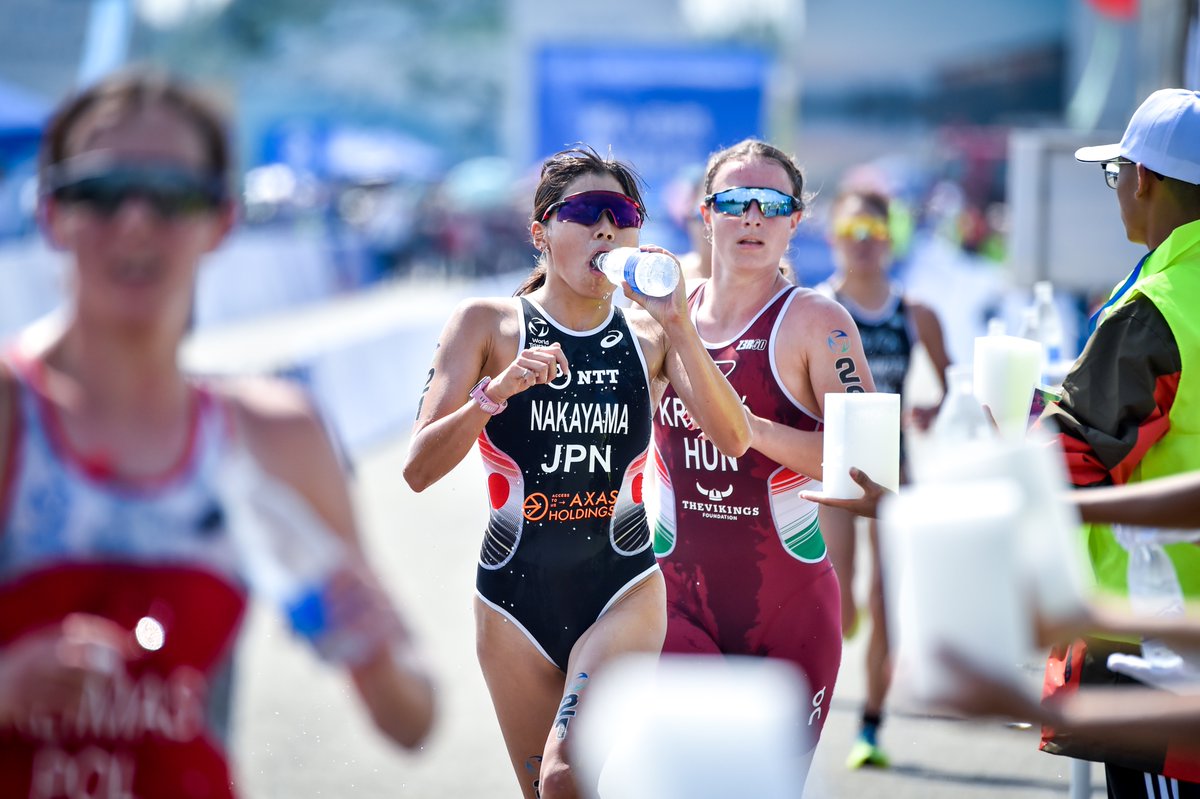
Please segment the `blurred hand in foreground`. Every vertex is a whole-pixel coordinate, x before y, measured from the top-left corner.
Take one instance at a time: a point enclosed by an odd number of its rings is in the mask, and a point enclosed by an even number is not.
[[[106,683],[118,678],[137,651],[133,634],[107,619],[89,614],[75,613],[67,615],[61,622],[21,636],[6,646],[0,659],[0,726],[7,722],[21,722],[40,714],[69,716],[75,712],[87,691],[102,690]]]

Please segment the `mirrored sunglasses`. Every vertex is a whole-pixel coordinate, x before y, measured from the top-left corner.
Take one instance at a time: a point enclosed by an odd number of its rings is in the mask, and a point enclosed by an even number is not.
[[[618,228],[640,228],[644,221],[644,214],[640,205],[627,195],[617,192],[596,190],[577,193],[558,201],[547,208],[540,221],[544,222],[557,210],[557,220],[588,225],[596,224],[606,210]]]
[[[748,211],[752,202],[757,202],[762,215],[766,217],[788,216],[802,208],[802,204],[798,198],[770,188],[737,187],[707,195],[704,199],[705,204],[710,206],[719,213],[731,216],[742,216]]]
[[[216,177],[178,168],[140,166],[114,166],[103,170],[80,173],[64,172],[51,178],[49,192],[58,202],[83,206],[102,216],[113,216],[127,200],[136,197],[143,200],[162,218],[171,219],[215,210],[227,199],[223,181]]]
[[[842,218],[834,224],[833,230],[835,237],[860,241],[871,240],[882,241],[889,239],[890,233],[887,221],[879,217],[865,215]]]

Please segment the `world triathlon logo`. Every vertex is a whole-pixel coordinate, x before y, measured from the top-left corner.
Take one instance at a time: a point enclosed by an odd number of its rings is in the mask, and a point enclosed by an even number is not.
[[[851,344],[848,334],[845,331],[838,329],[832,331],[827,340],[828,348],[835,354],[843,354],[849,351]]]

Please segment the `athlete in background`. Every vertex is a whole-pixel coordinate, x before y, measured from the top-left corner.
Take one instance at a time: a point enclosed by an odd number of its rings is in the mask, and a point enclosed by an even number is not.
[[[941,324],[931,308],[906,298],[887,273],[892,257],[889,198],[877,191],[850,188],[833,199],[829,236],[836,272],[816,289],[835,299],[849,311],[858,328],[877,391],[902,394],[911,363],[914,346],[919,343],[927,352],[944,394],[946,368],[949,364]],[[890,661],[877,524],[871,519],[868,531],[872,555],[868,607],[872,623],[866,651],[866,695],[859,734],[846,761],[852,769],[867,765],[886,768],[889,760],[877,741],[890,679]],[[841,581],[843,629],[847,638],[857,629],[858,609],[853,593],[856,553],[856,536],[853,516],[843,510],[823,507],[821,517],[831,555]],[[927,430],[937,412],[936,406],[910,408],[908,423],[920,430]]]
[[[823,405],[825,393],[873,391],[874,386],[854,323],[844,308],[816,291],[792,285],[780,272],[781,259],[803,213],[803,177],[791,157],[765,142],[748,140],[711,156],[706,172],[703,214],[713,245],[713,277],[690,290],[689,309],[706,348],[746,405],[752,434],[751,449],[739,458],[723,454],[695,427],[692,403],[668,387],[655,414],[655,467],[659,492],[654,545],[667,582],[668,624],[665,652],[767,656],[790,660],[802,669],[811,687],[810,740],[814,748],[827,715],[840,663],[841,625],[838,582],[817,521],[818,506],[797,496],[800,489],[821,478]]]
[[[637,244],[644,213],[635,174],[626,165],[585,148],[556,153],[543,164],[530,226],[533,243],[542,254],[536,269],[513,299],[469,299],[459,306],[443,331],[415,426],[404,477],[419,492],[453,469],[477,441],[487,469],[491,513],[479,560],[476,603],[477,651],[514,770],[526,799],[580,796],[570,766],[570,723],[584,707],[588,681],[610,660],[625,653],[659,653],[666,625],[662,576],[654,560],[642,497],[642,471],[649,447],[652,410],[669,379],[694,410],[694,418],[728,457],[742,455],[749,441],[748,423],[738,398],[705,351],[686,312],[682,280],[672,297],[655,298],[624,291],[641,308],[626,312],[612,303],[614,288],[594,264],[597,254]]]

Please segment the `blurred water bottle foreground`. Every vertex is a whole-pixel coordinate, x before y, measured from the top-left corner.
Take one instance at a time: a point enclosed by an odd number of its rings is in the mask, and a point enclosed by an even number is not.
[[[674,259],[664,253],[646,252],[634,247],[622,247],[596,256],[595,261],[596,265],[614,285],[620,286],[622,281],[626,282],[637,292],[648,296],[661,297],[669,295],[674,291],[679,279],[679,269]]]
[[[338,610],[338,596],[354,589],[354,583],[361,580],[345,544],[312,509],[308,502],[289,486],[268,474],[243,446],[233,446],[219,474],[217,490],[229,522],[229,531],[245,576],[253,593],[283,610],[294,632],[309,641],[321,658],[331,663],[352,665],[366,661],[386,640],[387,624],[373,625]],[[360,611],[370,603],[343,603]]]

